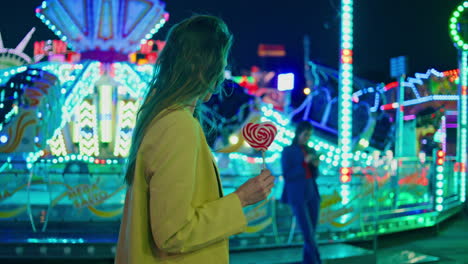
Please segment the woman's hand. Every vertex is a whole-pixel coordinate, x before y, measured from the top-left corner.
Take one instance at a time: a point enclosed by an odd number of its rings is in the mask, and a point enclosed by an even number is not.
[[[240,186],[235,192],[238,196],[241,202],[243,207],[254,204],[267,198],[270,193],[273,186],[274,186],[274,182],[275,178],[271,174],[270,170],[264,169],[266,170],[262,170],[261,174],[255,177],[250,179]]]

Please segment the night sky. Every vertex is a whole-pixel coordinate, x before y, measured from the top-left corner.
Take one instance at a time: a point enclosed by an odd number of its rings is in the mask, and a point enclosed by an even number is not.
[[[172,0],[166,2],[166,9],[170,14],[170,20],[159,33],[155,34],[154,39],[163,39],[169,26],[194,13],[212,14],[222,17],[227,23],[234,35],[235,41],[231,56],[231,63],[234,70],[238,72],[253,65],[268,65],[269,61],[261,61],[256,55],[258,43],[282,44],[286,46],[287,57],[281,59],[282,70],[292,70],[300,73],[303,68],[303,49],[302,40],[305,33],[311,36],[311,59],[317,63],[335,68],[338,68],[339,20],[340,0],[295,0],[291,1],[261,0],[238,0],[230,2],[222,0]],[[354,30],[355,34],[354,55],[355,75],[378,82],[391,80],[389,76],[389,58],[402,55],[408,56],[410,75],[432,68],[442,71],[457,68],[456,50],[450,39],[448,31],[448,21],[452,11],[463,1],[449,0],[355,0],[354,17]],[[38,0],[17,0],[15,1],[2,1],[0,9],[0,31],[7,47],[14,47],[33,26],[37,28],[32,40],[56,39],[55,35],[35,17],[34,10],[42,1]],[[27,53],[32,55],[32,44],[28,45]]]

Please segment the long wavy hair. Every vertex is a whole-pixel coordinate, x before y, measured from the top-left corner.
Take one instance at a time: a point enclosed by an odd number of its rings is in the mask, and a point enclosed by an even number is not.
[[[227,65],[227,59],[232,43],[232,36],[223,20],[217,17],[206,15],[195,15],[173,26],[168,33],[165,46],[159,55],[154,68],[155,73],[147,94],[138,112],[127,163],[127,168],[125,180],[129,186],[133,183],[136,158],[142,140],[149,125],[158,114],[163,110],[170,107],[176,109],[191,105],[196,98],[202,100],[210,93],[218,93],[224,78],[224,70]],[[196,107],[194,116],[198,118],[198,107]]]

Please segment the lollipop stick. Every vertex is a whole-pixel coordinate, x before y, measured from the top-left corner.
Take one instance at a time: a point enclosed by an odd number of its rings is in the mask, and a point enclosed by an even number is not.
[[[265,155],[265,151],[262,151],[262,156],[263,162],[262,169],[266,169]]]

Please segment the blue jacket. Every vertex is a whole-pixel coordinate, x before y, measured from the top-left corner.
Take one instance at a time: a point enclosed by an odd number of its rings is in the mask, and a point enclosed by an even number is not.
[[[284,180],[285,182],[281,201],[289,204],[296,203],[302,203],[306,200],[312,199],[318,195],[317,185],[315,181],[318,171],[316,168],[312,168],[313,178],[311,179],[306,179],[306,171],[303,166],[303,162],[305,157],[303,152],[300,146],[294,144],[284,148],[282,154],[281,161]]]

